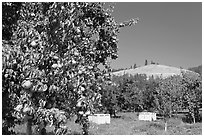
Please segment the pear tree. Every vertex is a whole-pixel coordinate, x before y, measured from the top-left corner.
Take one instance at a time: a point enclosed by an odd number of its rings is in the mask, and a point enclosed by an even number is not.
[[[9,124],[8,112],[9,116],[16,117],[18,120],[27,122],[27,134],[32,134],[31,129],[32,125],[44,125],[38,129],[41,135],[47,125],[53,125],[55,128],[55,134],[60,134],[62,130],[66,129],[65,124],[68,118],[79,113],[83,116],[80,122],[83,130],[83,134],[88,134],[88,124],[87,115],[97,111],[98,99],[95,99],[101,89],[101,83],[110,80],[110,75],[106,75],[111,71],[109,60],[118,58],[117,37],[121,28],[135,24],[139,20],[135,19],[121,23],[117,23],[111,14],[114,7],[105,8],[104,3],[72,2],[68,2],[64,3],[60,2],[52,3],[27,2],[22,4],[18,13],[19,15],[13,34],[10,40],[4,40],[2,43],[2,75],[3,83],[2,92],[5,97],[5,103],[3,97],[3,111],[5,111],[5,116],[2,117],[5,124]],[[99,66],[103,66],[101,69]],[[79,107],[81,108],[79,112]]]
[[[190,122],[195,123],[197,122],[195,121],[199,121],[199,109],[202,108],[202,79],[199,75],[188,73],[183,72],[182,75],[182,82],[183,100],[183,108],[187,109],[191,120],[190,121]]]
[[[167,131],[167,127],[168,119],[172,117],[173,112],[178,112],[176,111],[181,110],[182,106],[182,89],[181,82],[182,80],[180,76],[173,76],[163,79],[161,79],[160,78],[158,87],[156,87],[156,92],[155,90],[154,97],[155,109],[156,109],[158,113],[162,115],[165,123],[165,131]]]

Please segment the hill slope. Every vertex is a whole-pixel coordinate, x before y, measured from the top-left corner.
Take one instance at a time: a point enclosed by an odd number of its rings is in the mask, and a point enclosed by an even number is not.
[[[138,68],[132,69],[123,70],[115,72],[112,73],[112,74],[117,76],[121,76],[125,74],[133,75],[140,74],[145,74],[148,76],[146,77],[152,76],[156,77],[159,76],[164,77],[168,77],[174,75],[181,75],[181,71],[187,72],[194,73],[197,75],[198,75],[200,74],[184,69],[182,69],[174,67],[167,66],[163,65],[159,65],[151,64],[152,65],[143,66]]]
[[[190,68],[187,70],[193,71],[200,74],[201,76],[202,74],[202,65],[199,66]]]

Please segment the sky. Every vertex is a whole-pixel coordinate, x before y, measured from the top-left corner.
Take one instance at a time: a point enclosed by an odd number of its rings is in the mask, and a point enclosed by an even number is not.
[[[114,69],[123,68],[128,68],[135,63],[139,66],[144,66],[146,58],[150,64],[151,60],[157,63],[170,66],[186,68],[198,66],[202,64],[202,4],[198,2],[173,2],[169,3],[165,2],[161,3],[162,2],[115,2],[116,4],[114,10],[112,14],[117,22],[121,22],[129,20],[132,18],[140,18],[139,22],[134,26],[122,28],[118,36],[119,40],[118,46],[119,50],[119,55],[118,59],[111,61],[111,65]]]

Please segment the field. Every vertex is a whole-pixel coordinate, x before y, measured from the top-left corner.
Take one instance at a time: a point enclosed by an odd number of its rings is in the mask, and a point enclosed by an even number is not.
[[[117,118],[111,118],[111,124],[98,125],[93,123],[91,123],[90,128],[90,134],[93,135],[202,135],[202,123],[191,124],[182,122],[181,117],[175,117],[170,119],[168,123],[168,127],[166,133],[164,130],[164,122],[161,120],[157,120],[152,122],[146,121],[139,121],[138,118],[138,113],[120,113],[117,115],[121,117]],[[81,132],[81,127],[77,124],[74,123],[74,122],[76,118],[74,116],[68,123],[67,125],[70,130],[70,134],[75,135],[80,135],[82,131]],[[17,131],[19,135],[20,134],[25,134],[25,125],[15,126],[15,131]],[[53,134],[51,131],[52,127],[47,127],[47,130],[48,134]]]

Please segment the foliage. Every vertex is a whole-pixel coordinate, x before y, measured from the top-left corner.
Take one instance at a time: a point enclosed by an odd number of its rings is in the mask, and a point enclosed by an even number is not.
[[[168,78],[167,78],[163,80],[160,80],[158,88],[156,88],[156,92],[155,99],[157,109],[164,117],[169,118],[171,117],[172,113],[177,111],[177,110],[181,109],[182,104],[182,98],[181,100],[182,94],[181,89],[180,84],[181,86],[181,77],[179,76],[173,76]]]
[[[112,115],[115,116],[116,116],[116,112],[118,108],[118,104],[117,106],[118,102],[117,99],[118,93],[117,93],[118,91],[116,86],[110,86],[104,85],[101,92],[102,97],[101,98],[101,102],[104,108],[101,110],[107,112],[112,116]]]
[[[148,62],[146,58],[145,62],[145,66],[148,65]]]
[[[21,6],[21,3],[19,2],[2,2],[2,12],[3,10],[2,15],[2,39],[5,40],[10,40],[14,31],[15,31],[17,23],[17,19],[18,20],[20,15],[19,14]]]
[[[165,132],[167,129],[167,123],[168,119],[172,117],[173,112],[176,112],[181,109],[182,105],[182,101],[181,96],[182,98],[181,85],[181,77],[179,76],[171,76],[173,77],[169,77],[163,80],[161,79],[159,83],[159,85],[156,89],[155,99],[154,100],[156,105],[155,106],[156,110],[164,117],[165,125]]]
[[[133,67],[134,69],[137,68],[137,64],[135,63]]]
[[[141,111],[145,109],[148,110],[154,109],[153,108],[154,105],[152,101],[153,97],[152,91],[156,83],[153,79],[148,81],[146,75],[134,75],[136,76],[128,75],[124,75],[122,76],[112,76],[112,83],[114,83],[110,86],[104,87],[104,91],[108,92],[104,94],[102,94],[102,98],[106,98],[107,100],[105,102],[107,102],[107,104],[111,103],[109,101],[112,100],[113,103],[114,101],[114,105],[117,109],[121,111]],[[108,101],[107,101],[109,99],[111,99]],[[104,106],[106,106],[105,103]],[[112,106],[113,106],[113,105],[109,105]]]
[[[147,81],[145,85],[145,89],[144,87],[145,90],[143,96],[144,108],[142,109],[144,109],[151,112],[154,111],[156,111],[155,96],[157,93],[156,91],[159,86],[159,84],[160,78],[156,78],[156,79],[152,77],[150,77]]]
[[[17,22],[8,26],[4,24],[3,29],[10,29],[13,35],[9,42],[3,40],[3,46],[2,50],[3,56],[2,66],[3,84],[2,91],[5,96],[2,107],[4,112],[3,119],[7,124],[7,128],[15,125],[10,121],[12,114],[16,114],[15,117],[19,116],[21,120],[29,118],[33,120],[33,124],[46,123],[55,125],[56,129],[61,127],[65,119],[79,112],[77,108],[81,108],[85,115],[86,111],[94,112],[97,107],[94,98],[101,89],[101,83],[108,80],[108,75],[104,75],[110,72],[110,66],[108,60],[117,58],[117,36],[121,27],[130,26],[136,23],[136,20],[132,20],[118,24],[111,15],[111,9],[105,9],[102,3],[89,3],[80,2],[76,3],[21,3],[21,8],[14,11],[16,15],[12,19]],[[81,122],[83,127],[87,129],[87,119],[83,114],[83,118]],[[11,21],[5,19],[10,15],[8,9],[2,18],[11,23]],[[12,9],[15,4],[11,3],[4,3],[3,8],[10,4]],[[99,69],[99,65],[103,65],[104,69]],[[78,104],[84,104],[83,105],[75,106]],[[16,26],[14,30],[13,24]],[[10,39],[5,37],[5,40]]]
[[[16,51],[15,53],[16,47],[14,46],[10,47],[7,42],[3,41],[2,44],[3,44],[2,59],[3,64],[2,67],[3,68],[2,75],[2,113],[2,119],[3,125],[2,123],[3,130],[1,131],[5,134],[14,134],[13,132],[8,129],[14,126],[14,123],[19,122],[14,116],[13,114],[14,112],[14,107],[16,106],[20,92],[20,81],[19,83],[20,77],[20,70],[19,66],[15,60]]]
[[[151,111],[155,111],[160,115],[164,116],[166,122],[170,118],[173,113],[177,113],[182,111],[185,109],[189,110],[190,117],[195,117],[195,121],[199,121],[199,110],[202,106],[202,94],[201,77],[192,73],[182,72],[182,76],[178,76],[176,75],[165,79],[161,78],[157,78],[151,77],[148,78],[144,75],[136,75],[134,76],[126,74],[122,76],[112,76],[112,81],[113,85],[105,88],[106,91],[111,94],[106,95],[102,94],[105,98],[114,98],[114,105],[121,111],[145,111],[143,110]],[[107,101],[107,104],[111,103]],[[110,90],[107,89],[112,89]]]
[[[190,117],[193,119],[193,123],[196,123],[194,122],[199,121],[199,109],[202,108],[202,81],[201,77],[196,75],[192,75],[189,73],[183,73],[182,82],[183,98],[183,102],[184,108],[188,109]]]

